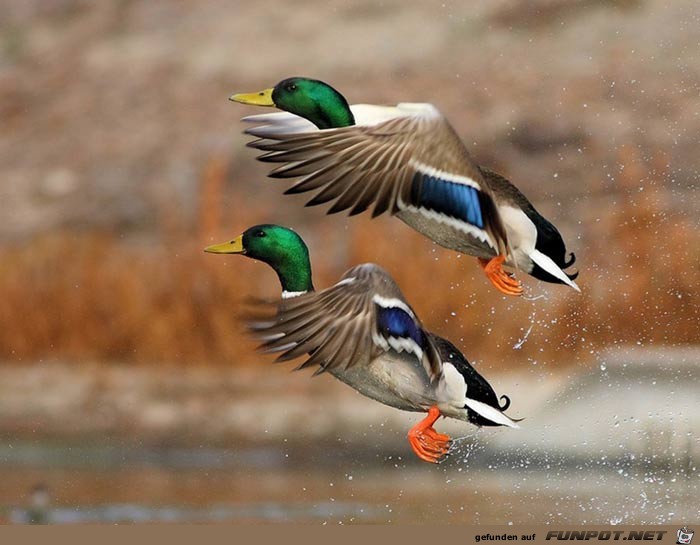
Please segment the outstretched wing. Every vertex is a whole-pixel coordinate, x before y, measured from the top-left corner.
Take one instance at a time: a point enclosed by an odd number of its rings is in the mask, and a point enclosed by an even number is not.
[[[367,365],[376,358],[387,352],[405,353],[415,358],[416,364],[422,365],[431,382],[442,374],[442,367],[438,351],[411,308],[405,301],[392,279],[384,270],[374,264],[365,264],[352,269],[334,286],[319,292],[312,292],[277,303],[275,316],[271,320],[252,324],[251,327],[263,341],[261,349],[270,352],[282,352],[277,361],[285,361],[306,355],[310,356],[298,368],[318,366],[316,374],[333,369],[343,370],[359,365]]]
[[[276,178],[302,177],[285,192],[290,193],[317,192],[307,205],[315,205],[332,202],[328,214],[348,210],[350,215],[361,213],[373,205],[372,217],[388,212],[395,214],[403,210],[419,211],[431,216],[437,214],[462,224],[466,233],[479,239],[500,254],[507,250],[506,233],[494,203],[493,196],[479,169],[450,125],[431,104],[401,104],[394,108],[363,105],[353,106],[358,125],[334,129],[308,130],[308,122],[288,113],[249,117],[243,120],[262,124],[245,131],[259,138],[248,145],[266,152],[257,158],[263,162],[285,163],[271,171],[270,176]]]

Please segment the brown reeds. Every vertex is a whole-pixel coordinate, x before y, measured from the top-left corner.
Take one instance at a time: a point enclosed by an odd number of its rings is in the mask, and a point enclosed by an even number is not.
[[[299,229],[310,242],[317,287],[328,286],[344,269],[359,262],[376,261],[390,271],[429,328],[453,340],[470,359],[487,360],[490,367],[522,365],[524,361],[563,365],[588,359],[588,354],[612,344],[647,343],[678,344],[697,342],[698,298],[695,288],[700,280],[700,254],[693,226],[675,209],[665,183],[666,173],[659,158],[647,164],[631,150],[622,149],[619,161],[625,167],[611,192],[616,198],[598,197],[594,211],[584,202],[581,207],[583,239],[569,244],[579,253],[581,296],[562,286],[543,285],[520,274],[532,295],[545,294],[547,298],[531,301],[501,297],[487,282],[474,259],[441,249],[396,220],[356,218],[339,234],[331,228],[340,218],[321,218],[325,230]],[[235,364],[258,360],[238,318],[242,301],[251,294],[274,295],[277,291],[275,275],[260,264],[240,257],[203,255],[202,247],[260,221],[275,221],[260,204],[236,205],[247,198],[225,190],[226,160],[214,158],[203,169],[200,194],[201,204],[197,227],[167,220],[160,240],[139,244],[107,234],[60,232],[41,236],[20,246],[0,248],[0,359],[17,362],[47,359],[200,364],[204,363]],[[221,202],[236,206],[236,222],[221,220]]]

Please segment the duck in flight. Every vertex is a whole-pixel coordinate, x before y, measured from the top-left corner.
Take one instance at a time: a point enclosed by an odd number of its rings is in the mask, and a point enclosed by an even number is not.
[[[576,261],[573,254],[568,257],[563,239],[556,227],[539,213],[525,196],[504,177],[475,163],[452,127],[432,104],[402,103],[396,106],[350,105],[342,95],[328,84],[314,79],[296,77],[283,80],[273,87],[256,93],[234,94],[230,100],[245,104],[276,107],[285,111],[245,117],[244,121],[255,124],[245,132],[257,138],[247,145],[265,152],[257,158],[263,162],[283,163],[268,174],[274,178],[301,178],[286,190],[287,194],[316,192],[306,206],[331,203],[328,214],[346,211],[352,216],[371,208],[373,217],[389,212],[443,247],[477,257],[489,280],[502,292],[509,295],[522,295],[521,283],[504,270],[503,266],[521,270],[542,281],[563,284],[580,291],[574,280],[578,274],[564,272]]]
[[[282,226],[266,224],[252,227],[231,241],[206,247],[205,252],[223,254],[238,254],[267,263],[277,274],[283,291],[281,301],[273,306],[274,318],[250,324],[262,343],[263,351],[279,353],[278,362],[303,357],[307,358],[297,369],[315,367],[315,374],[327,372],[369,398],[401,410],[426,412],[427,416],[408,431],[409,443],[418,457],[425,461],[435,463],[448,453],[451,439],[448,435],[437,432],[433,426],[440,416],[450,417],[480,426],[502,426],[517,428],[517,422],[504,414],[511,402],[507,396],[498,397],[491,386],[474,368],[451,342],[426,330],[390,275],[376,264],[367,263],[349,269],[335,285],[320,291],[314,291],[308,248],[298,233]]]

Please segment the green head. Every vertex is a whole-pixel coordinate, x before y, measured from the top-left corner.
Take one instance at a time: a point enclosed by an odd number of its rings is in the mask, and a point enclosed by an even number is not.
[[[291,77],[280,82],[273,88],[267,89],[254,93],[238,94],[231,96],[230,100],[246,104],[265,106],[273,106],[304,118],[310,121],[320,129],[335,128],[354,125],[354,118],[346,99],[339,92],[329,85],[321,81],[302,77]]]
[[[302,292],[313,291],[310,263],[308,249],[302,238],[291,229],[277,225],[269,224],[264,224],[251,227],[231,241],[206,247],[204,251],[209,253],[230,254],[239,254],[265,262],[273,268],[278,276],[284,292]]]

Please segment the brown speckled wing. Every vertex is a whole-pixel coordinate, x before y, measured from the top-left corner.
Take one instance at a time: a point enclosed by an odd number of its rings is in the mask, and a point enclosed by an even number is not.
[[[384,353],[394,349],[381,339],[383,333],[377,322],[377,295],[381,301],[396,301],[413,313],[393,280],[384,270],[374,264],[364,264],[349,270],[337,284],[327,289],[280,301],[274,308],[274,318],[251,324],[251,328],[262,341],[261,351],[281,353],[276,360],[285,361],[308,355],[308,357],[297,369],[319,366],[315,374],[334,369],[343,370],[356,366],[365,366]],[[420,354],[414,354],[417,364],[422,365],[431,381],[442,375],[442,365],[438,351],[429,335],[425,334],[425,341]],[[415,322],[423,329],[416,317]]]
[[[275,124],[250,128],[246,132],[259,138],[248,145],[265,152],[258,159],[265,162],[284,163],[269,173],[272,178],[301,178],[285,192],[291,194],[314,191],[315,195],[306,205],[332,204],[327,213],[335,213],[347,210],[353,215],[363,212],[373,205],[372,216],[377,216],[387,211],[393,214],[410,207],[416,208],[421,206],[421,188],[426,178],[446,180],[476,188],[480,195],[480,216],[483,220],[483,231],[490,237],[491,245],[501,253],[507,250],[506,233],[494,203],[491,189],[453,129],[441,115],[436,113],[431,115],[406,115],[376,124],[303,132],[276,131]]]

